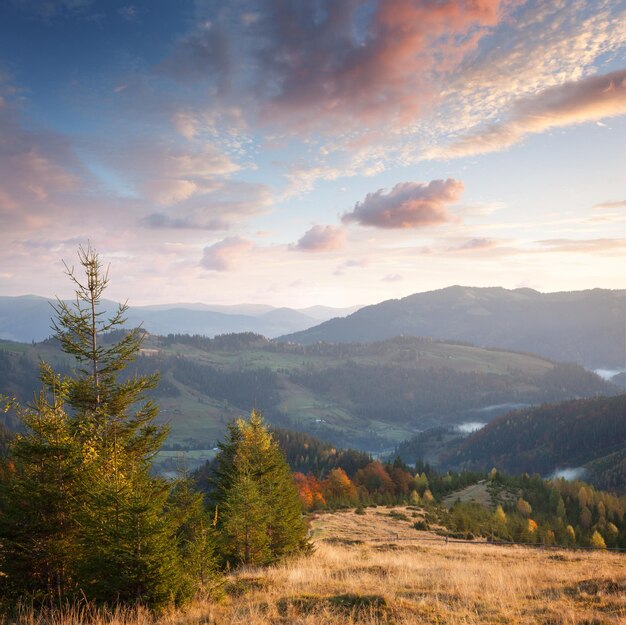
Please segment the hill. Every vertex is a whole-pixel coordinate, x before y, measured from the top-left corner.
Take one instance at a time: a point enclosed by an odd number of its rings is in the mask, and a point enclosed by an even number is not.
[[[443,455],[442,464],[451,467],[487,471],[494,467],[509,473],[538,473],[547,476],[565,469],[580,469],[579,474],[599,488],[623,491],[626,485],[626,394],[615,397],[572,401],[512,412],[499,417],[463,441],[450,453]]]
[[[392,449],[401,441],[428,427],[476,421],[476,414],[494,416],[511,402],[533,404],[578,397],[614,394],[618,389],[579,366],[558,364],[536,356],[407,337],[371,344],[304,346],[272,343],[263,337],[251,333],[220,336],[213,339],[185,335],[149,336],[134,367],[140,374],[160,371],[161,381],[156,391],[162,419],[170,423],[171,434],[161,458],[174,458],[183,449],[191,462],[198,464],[215,455],[212,451],[230,419],[248,414],[253,406],[261,410],[272,425],[309,432],[338,446],[378,452]],[[40,356],[67,368],[53,340],[35,345],[0,343],[0,353],[21,369],[0,371],[0,389],[13,388],[24,400],[36,385],[36,362]]]
[[[307,330],[282,336],[278,340],[310,345],[319,341],[344,343],[377,341],[400,335],[424,336],[438,339],[466,341],[476,345],[536,353],[557,361],[576,362],[590,368],[623,369],[626,363],[625,346],[626,291],[596,289],[570,292],[543,293],[530,289],[483,288],[454,286],[440,290],[416,294],[397,300],[389,300],[373,306],[367,306],[342,319],[333,319]]]
[[[245,304],[229,306],[200,304],[168,304],[162,305],[130,307],[127,316],[130,325],[140,325],[148,331],[155,334],[186,333],[210,336],[233,332],[257,332],[269,337],[274,337],[284,333],[302,330],[326,320],[353,312],[358,307],[336,308],[317,306],[299,310],[259,305]],[[0,339],[24,342],[41,341],[51,336],[50,321],[52,300],[32,295],[15,297],[0,296]],[[112,310],[117,306],[115,302],[103,302],[106,308]]]

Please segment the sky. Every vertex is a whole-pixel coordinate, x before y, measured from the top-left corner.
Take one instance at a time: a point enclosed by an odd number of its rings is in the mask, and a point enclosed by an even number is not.
[[[595,288],[626,288],[626,0],[144,0],[1,0],[0,5],[0,295],[71,295],[63,263],[75,264],[78,245],[92,244],[110,270],[108,297],[138,305],[174,302],[257,303],[294,307],[366,304],[457,284],[556,291]]]

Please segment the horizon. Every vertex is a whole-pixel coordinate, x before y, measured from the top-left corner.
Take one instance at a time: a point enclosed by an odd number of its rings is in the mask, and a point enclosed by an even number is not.
[[[571,1],[560,7],[547,0],[487,0],[431,3],[415,0],[326,0],[285,5],[268,0],[243,0],[235,5],[196,0],[173,3],[162,0],[13,0],[0,5],[0,253],[0,295],[66,291],[62,260],[75,264],[77,247],[89,241],[111,268],[112,298],[146,306],[193,300],[231,306],[242,301],[294,308],[322,305],[344,308],[359,302],[378,302],[464,283],[551,292],[626,287],[626,174],[626,0]]]
[[[170,301],[134,303],[129,299],[125,300],[129,307],[147,308],[152,307],[172,307],[201,306],[226,308],[249,307],[267,307],[273,310],[284,309],[299,311],[318,307],[342,310],[353,308],[359,309],[370,306],[381,304],[387,301],[405,299],[414,295],[419,295],[456,288],[467,289],[500,289],[511,292],[521,290],[530,290],[543,295],[562,293],[572,293],[596,290],[617,291],[626,291],[626,287],[622,288],[607,288],[597,287],[574,289],[540,290],[522,286],[508,289],[502,286],[475,286],[463,284],[451,284],[444,287],[422,291],[418,291],[367,303],[351,304],[344,306],[335,306],[320,302],[297,307],[286,304],[268,304],[262,301],[255,302],[249,301],[239,301],[231,303],[200,301]],[[61,299],[67,301],[74,299],[73,293],[62,296],[53,295],[49,296],[32,293],[26,293],[11,295],[0,293],[0,297],[6,297],[25,298],[30,297],[51,300]],[[123,301],[110,298],[104,298],[108,301],[123,303]]]

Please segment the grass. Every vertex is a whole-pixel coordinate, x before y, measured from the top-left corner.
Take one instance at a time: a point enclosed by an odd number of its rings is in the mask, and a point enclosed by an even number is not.
[[[158,625],[292,625],[417,625],[421,624],[446,625],[615,625],[626,622],[626,556],[604,552],[545,551],[520,547],[499,547],[478,543],[470,545],[428,540],[433,535],[417,531],[401,516],[411,511],[404,509],[370,508],[362,517],[351,511],[320,514],[313,518],[311,526],[316,548],[313,556],[295,559],[267,569],[242,569],[227,577],[218,600],[199,600],[184,611],[172,611],[155,618]],[[26,612],[12,624],[21,625],[150,625],[155,621],[145,612],[119,610],[102,615],[83,608],[46,618]]]

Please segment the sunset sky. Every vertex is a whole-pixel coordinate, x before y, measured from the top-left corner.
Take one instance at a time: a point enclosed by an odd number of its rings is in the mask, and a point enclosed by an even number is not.
[[[111,267],[110,297],[141,304],[172,302],[257,303],[289,306],[365,304],[451,285],[530,287],[543,291],[626,287],[626,0],[147,0],[133,3],[110,0],[1,0],[0,5],[0,295],[70,295],[61,260],[74,261],[77,246],[89,240]]]

